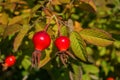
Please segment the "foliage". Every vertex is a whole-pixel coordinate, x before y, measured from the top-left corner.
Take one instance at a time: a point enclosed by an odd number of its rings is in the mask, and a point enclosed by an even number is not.
[[[11,67],[4,71],[0,70],[0,80],[57,80],[104,80],[109,76],[113,77],[117,80],[120,79],[119,65],[120,67],[120,35],[119,28],[120,22],[120,6],[119,8],[120,0],[94,0],[96,1],[90,0],[1,0],[0,3],[0,64],[4,63],[5,57],[11,54],[15,55],[17,60],[15,65]],[[50,45],[46,50],[41,53],[42,54],[40,62],[37,69],[31,68],[31,57],[33,50],[34,52],[34,47],[32,42],[32,38],[35,32],[40,31],[46,29],[48,33],[51,37],[52,41]],[[54,44],[54,40],[58,37],[60,33],[70,38],[71,44],[69,51],[77,58],[75,59],[68,58],[68,63],[66,68],[59,59],[59,57],[54,54],[58,51]],[[2,70],[2,65],[0,65],[0,66]]]

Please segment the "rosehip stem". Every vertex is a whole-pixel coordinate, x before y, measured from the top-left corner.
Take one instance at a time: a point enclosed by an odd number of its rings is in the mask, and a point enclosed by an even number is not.
[[[47,30],[53,18],[53,17],[54,16],[50,17],[47,25],[45,26],[44,31],[48,31]]]
[[[61,36],[61,31],[60,33],[61,26],[58,22],[58,36]]]
[[[58,27],[58,36],[61,36],[61,31],[60,33],[61,26],[56,16],[55,15],[55,20]]]
[[[47,30],[50,24],[49,22],[45,27],[44,31],[48,31]]]

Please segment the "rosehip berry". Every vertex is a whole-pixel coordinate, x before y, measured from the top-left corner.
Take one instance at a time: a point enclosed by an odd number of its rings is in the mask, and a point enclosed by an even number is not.
[[[64,36],[59,36],[61,37],[56,38],[55,43],[56,47],[61,51],[65,51],[69,48],[70,44],[70,41],[68,37]]]
[[[105,80],[115,80],[113,77],[109,77]]]
[[[10,67],[14,65],[16,61],[16,60],[15,56],[11,55],[12,56],[7,56],[5,60],[5,65],[8,67]]]
[[[48,33],[44,31],[40,31],[36,33],[35,33],[33,37],[33,40],[34,46],[36,50],[40,50],[41,51],[45,49],[49,46],[51,41],[50,37]]]

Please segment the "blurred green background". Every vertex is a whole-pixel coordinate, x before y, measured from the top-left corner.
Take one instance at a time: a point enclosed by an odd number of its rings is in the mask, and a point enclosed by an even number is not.
[[[2,71],[2,65],[0,68],[0,80],[106,80],[106,78],[111,77],[112,77],[116,80],[120,80],[120,0],[93,0],[95,1],[89,0],[0,0],[0,62],[4,61],[4,60],[6,56],[11,54],[15,55],[17,60],[14,66],[11,67],[4,71]],[[58,65],[57,67],[58,61],[56,58],[51,58],[53,59],[46,58],[45,62],[42,62],[43,66],[39,69],[35,69],[31,68],[31,56],[34,49],[31,38],[36,31],[42,30],[47,22],[47,20],[44,12],[42,8],[45,8],[43,7],[47,7],[52,10],[52,12],[57,14],[61,17],[62,17],[64,21],[72,20],[72,22],[77,24],[80,26],[75,26],[76,30],[87,28],[98,28],[104,30],[109,33],[111,34],[114,39],[114,43],[113,44],[106,47],[102,47],[94,45],[88,43],[86,48],[88,56],[93,63],[91,64],[80,62],[80,66],[77,66],[73,64],[71,65],[74,66],[73,72],[75,69],[76,73],[75,74],[70,72],[70,69],[63,66],[59,67]],[[55,49],[49,49],[42,52],[43,55],[42,59],[47,56],[43,54],[45,53],[50,53],[54,54],[57,50],[54,46],[55,45],[51,45]],[[56,27],[54,27],[55,32],[51,32],[49,29],[48,32],[50,35],[54,35],[56,31]],[[74,79],[70,79],[69,75],[74,75]],[[55,26],[55,24],[53,21],[52,25]]]

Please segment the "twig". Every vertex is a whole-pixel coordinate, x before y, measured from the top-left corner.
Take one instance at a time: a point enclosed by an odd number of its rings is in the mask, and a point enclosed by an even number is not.
[[[22,80],[27,80],[28,76],[29,75],[25,75]]]

